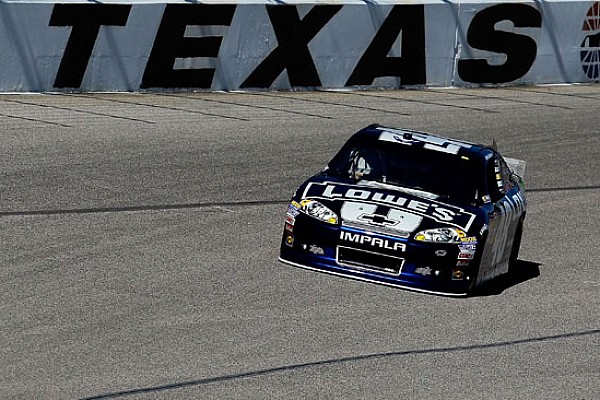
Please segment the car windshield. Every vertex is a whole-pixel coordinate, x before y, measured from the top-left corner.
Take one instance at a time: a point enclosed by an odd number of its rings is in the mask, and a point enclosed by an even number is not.
[[[329,164],[326,174],[343,178],[350,178],[356,181],[372,181],[395,186],[432,193],[442,198],[458,201],[465,201],[473,205],[482,196],[483,180],[482,168],[477,161],[460,155],[431,150],[420,147],[377,141],[358,144],[346,145]]]

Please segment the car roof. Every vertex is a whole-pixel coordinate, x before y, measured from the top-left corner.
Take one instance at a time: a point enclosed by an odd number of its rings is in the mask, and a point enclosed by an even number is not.
[[[367,141],[381,141],[424,148],[430,150],[467,157],[479,157],[488,158],[496,152],[491,147],[462,140],[450,138],[410,129],[406,129],[386,127],[378,124],[373,124],[357,132],[352,138],[352,140]]]

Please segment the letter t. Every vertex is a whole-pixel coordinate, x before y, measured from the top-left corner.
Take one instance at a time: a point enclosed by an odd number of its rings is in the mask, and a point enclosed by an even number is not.
[[[101,26],[108,25],[125,26],[132,5],[75,4],[55,4],[48,26],[72,26],[72,30],[54,83],[54,87],[61,88],[80,88]]]

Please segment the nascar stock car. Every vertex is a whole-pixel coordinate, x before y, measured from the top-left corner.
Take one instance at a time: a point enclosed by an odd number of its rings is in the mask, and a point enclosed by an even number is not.
[[[429,293],[460,296],[471,294],[474,288],[491,279],[508,272],[518,256],[526,210],[526,201],[522,178],[526,162],[502,157],[495,148],[416,131],[371,125],[355,133],[321,172],[310,178],[296,190],[286,212],[279,261],[295,266],[367,281]]]

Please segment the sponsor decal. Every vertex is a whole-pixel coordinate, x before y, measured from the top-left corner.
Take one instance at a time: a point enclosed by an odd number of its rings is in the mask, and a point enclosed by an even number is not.
[[[291,246],[289,247],[293,246],[294,240],[293,236],[289,235],[287,235],[285,241],[286,245]]]
[[[287,222],[285,224],[285,231],[290,234],[293,234],[293,229],[294,225]]]
[[[598,81],[600,78],[600,2],[595,2],[588,10],[583,23],[582,32],[582,36],[580,48],[580,57],[583,70],[587,77],[591,80]]]
[[[348,225],[358,224],[361,225],[368,225],[373,227],[385,229],[386,232],[390,233],[395,231],[399,233],[411,233],[421,224],[422,217],[401,210],[373,204],[354,202],[344,202],[341,208],[341,213],[342,223]]]
[[[316,255],[323,255],[325,254],[324,249],[318,246],[314,245],[310,245],[308,249],[308,251]]]
[[[400,193],[387,190],[377,190],[369,188],[328,182],[320,183],[311,182],[307,186],[302,196],[304,198],[325,199],[323,200],[359,201],[362,203],[381,205],[405,211],[409,213],[426,217],[436,221],[451,225],[467,230],[475,218],[474,214],[465,211],[461,208],[431,200],[409,198]]]
[[[285,221],[286,223],[290,225],[294,225],[295,224],[295,220],[294,216],[290,214],[286,214]]]
[[[475,251],[477,247],[475,244],[460,244],[462,245],[458,245],[459,250],[462,251]]]
[[[300,213],[299,208],[300,210],[300,206],[299,204],[297,208],[293,203],[288,206],[287,214],[292,216],[295,217]]]
[[[480,236],[483,236],[484,234],[488,229],[488,225],[486,224],[484,224],[481,229],[479,233],[480,233]]]
[[[511,196],[507,196],[498,203],[499,212],[502,217],[498,226],[496,232],[492,248],[492,261],[491,265],[498,265],[505,255],[509,239],[513,239],[508,236],[511,227],[522,214],[526,205],[525,200],[521,192],[519,192]]]
[[[299,214],[299,210],[291,205],[289,205],[287,213],[286,211],[285,221],[286,231],[287,229],[289,233],[292,233],[293,226],[295,225],[295,219],[298,214]]]
[[[447,255],[447,251],[445,250],[436,250],[435,253],[435,255],[439,257],[443,257]]]
[[[461,148],[470,148],[472,145],[458,141],[456,141],[451,139],[441,138],[431,135],[415,132],[410,132],[386,128],[381,128],[382,132],[378,140],[393,142],[398,142],[406,144],[424,143],[424,148],[426,149],[453,154],[457,154]]]
[[[395,251],[405,251],[406,245],[402,243],[386,239],[375,237],[344,231],[340,231],[340,238],[342,241],[346,241],[358,244],[368,244],[372,246]]]
[[[471,260],[474,258],[475,252],[473,251],[460,251],[458,255],[458,259],[463,260]]]
[[[287,233],[292,234],[293,232],[293,228],[295,224],[295,218],[299,213],[298,207],[297,209],[294,204],[290,204],[286,213],[285,220],[285,229]]]
[[[463,244],[477,244],[477,238],[475,237],[462,237],[460,239]]]
[[[456,267],[466,267],[470,265],[470,260],[460,260],[456,262]]]
[[[463,271],[459,269],[455,269],[452,273],[452,280],[464,280],[465,276],[464,272]]]
[[[425,276],[428,276],[432,275],[433,270],[429,267],[419,267],[415,269],[415,273],[418,274]]]

